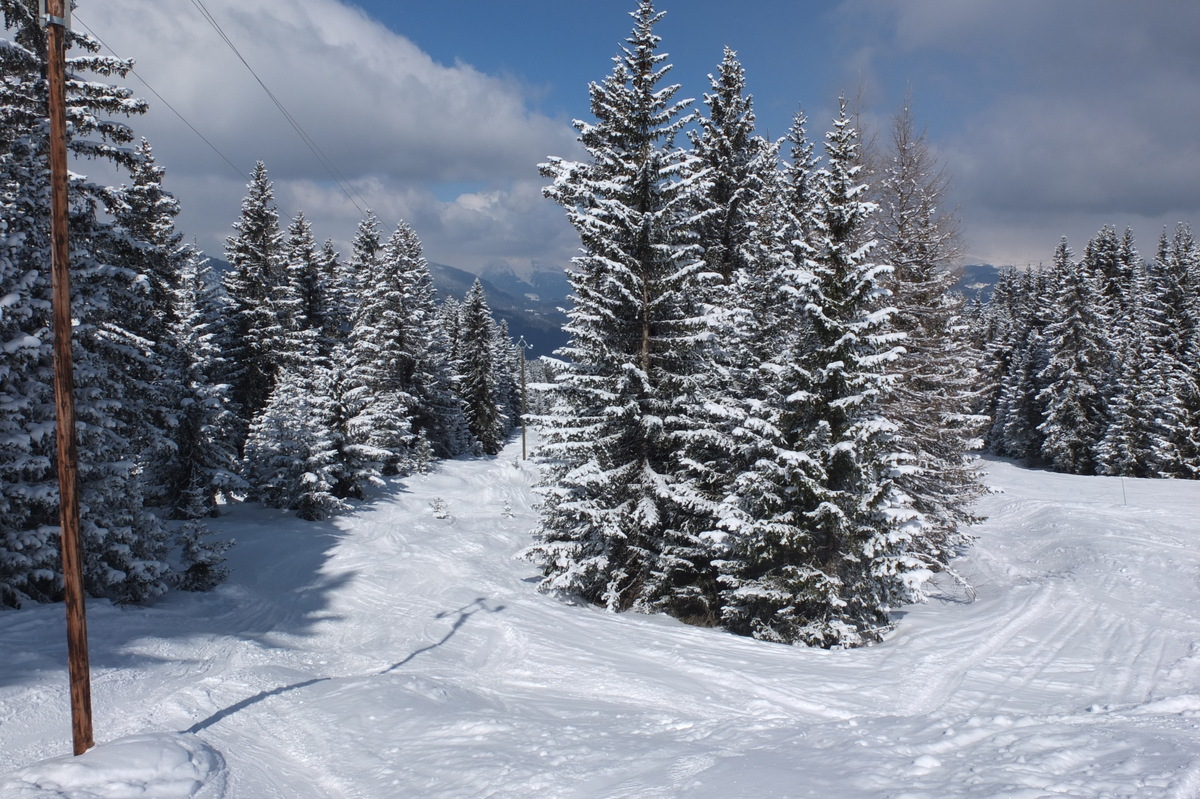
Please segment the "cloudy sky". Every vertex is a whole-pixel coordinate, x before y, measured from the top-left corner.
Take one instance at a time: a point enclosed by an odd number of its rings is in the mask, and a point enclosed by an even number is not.
[[[215,254],[237,216],[253,162],[265,160],[284,217],[303,209],[320,235],[345,245],[368,205],[389,226],[405,218],[422,237],[429,259],[474,270],[505,262],[521,273],[534,261],[565,264],[578,245],[559,208],[541,198],[536,165],[548,156],[576,154],[571,119],[587,115],[587,83],[604,77],[629,30],[634,0],[439,0],[435,2],[308,0],[79,0],[75,17],[121,56],[135,59],[137,73],[221,152],[216,154],[134,76],[128,83],[152,103],[152,112],[133,126],[150,141],[184,210],[178,227]],[[955,177],[951,204],[959,208],[969,261],[1000,264],[1048,261],[1059,236],[1067,235],[1078,252],[1100,225],[1132,226],[1144,254],[1152,254],[1161,226],[1200,222],[1200,47],[1200,3],[1114,0],[702,0],[658,0],[667,17],[658,28],[685,96],[701,98],[726,44],[739,51],[763,133],[780,137],[801,105],[810,118],[809,133],[819,139],[841,92],[860,99],[865,124],[884,124],[910,88],[914,111]],[[329,161],[323,166],[201,11],[211,16]],[[330,168],[351,187],[352,202],[331,177]]]

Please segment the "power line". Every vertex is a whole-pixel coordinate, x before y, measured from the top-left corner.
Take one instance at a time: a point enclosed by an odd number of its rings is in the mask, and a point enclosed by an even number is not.
[[[366,201],[341,173],[283,104],[250,65],[200,0],[192,0],[193,4],[252,75],[277,108],[334,181],[342,193],[360,213],[365,213],[362,206],[355,199],[355,195],[366,206]],[[169,109],[232,169],[241,178],[245,177],[244,173],[217,147],[173,106],[143,77],[135,69],[130,72],[141,81],[151,93]],[[78,14],[73,17],[103,46],[117,57],[122,58],[83,21],[79,19]]]
[[[141,81],[152,94],[165,106],[170,110],[237,174],[240,179],[245,179],[245,174],[235,164],[168,101],[143,77],[135,70],[131,68],[130,72]],[[95,39],[118,59],[125,60],[118,54],[92,29],[79,16],[76,10],[72,12],[73,21],[80,24]]]
[[[330,160],[250,65],[205,6],[202,0],[191,0],[191,2],[253,76],[291,126],[330,175],[346,197],[360,213],[365,213],[363,209],[351,194],[352,190],[361,200],[363,199],[348,181],[343,177]]]

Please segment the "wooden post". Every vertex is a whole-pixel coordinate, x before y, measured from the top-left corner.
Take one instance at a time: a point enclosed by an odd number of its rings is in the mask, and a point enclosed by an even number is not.
[[[528,344],[522,335],[517,343],[521,356],[521,400],[522,452],[522,461],[527,459],[526,417],[527,411],[526,386],[526,368],[525,349],[532,349],[532,345]]]
[[[90,688],[90,672],[82,568],[82,551],[77,483],[77,454],[74,397],[68,231],[68,191],[65,104],[66,0],[47,0],[49,156],[51,179],[51,276],[54,368],[55,376],[57,463],[60,497],[61,548],[67,620],[68,660],[74,755],[82,754],[94,745]]]
[[[522,349],[521,374],[522,402],[522,460],[527,459],[526,426],[527,403],[526,400],[526,372],[525,353]]]

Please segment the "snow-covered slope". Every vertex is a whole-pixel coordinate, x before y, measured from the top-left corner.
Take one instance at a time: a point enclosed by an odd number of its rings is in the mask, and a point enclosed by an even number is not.
[[[153,607],[122,609],[94,601],[89,610],[98,747],[80,759],[58,757],[70,751],[62,611],[57,605],[0,615],[0,797],[48,799],[141,796],[249,799],[312,797],[1043,797],[1194,797],[1200,791],[1200,483],[1068,477],[987,462],[990,483],[1004,491],[983,501],[978,545],[958,566],[978,590],[975,603],[948,588],[944,599],[902,611],[898,630],[880,646],[854,651],[818,651],[761,643],[664,619],[569,606],[536,593],[534,570],[512,556],[526,544],[533,517],[532,468],[518,460],[519,441],[494,460],[449,462],[328,524],[311,524],[256,507],[236,507],[216,525],[238,539],[230,584],[209,595],[171,595]]]

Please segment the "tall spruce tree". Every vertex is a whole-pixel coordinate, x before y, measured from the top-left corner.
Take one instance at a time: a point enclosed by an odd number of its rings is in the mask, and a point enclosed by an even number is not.
[[[880,258],[894,269],[884,284],[891,290],[892,327],[903,336],[904,353],[894,366],[899,379],[885,401],[885,414],[898,425],[894,447],[904,455],[903,469],[896,475],[896,485],[911,501],[925,529],[914,543],[935,568],[944,568],[969,537],[964,528],[975,520],[969,507],[983,493],[979,473],[971,466],[970,451],[979,445],[985,418],[975,414],[978,355],[966,334],[964,299],[952,289],[955,282],[954,262],[958,255],[957,218],[941,207],[950,180],[923,132],[918,133],[907,101],[892,123],[890,144],[879,167],[874,195],[879,206],[875,227]]]
[[[251,426],[245,449],[244,473],[251,487],[250,496],[270,507],[295,510],[301,519],[320,520],[345,507],[343,501],[334,494],[339,480],[337,442],[333,434],[329,367],[320,358],[295,368],[283,368],[267,404]]]
[[[213,372],[202,376],[193,369],[193,352],[188,351],[196,333],[190,327],[197,309],[187,303],[198,298],[190,289],[184,291],[182,281],[196,277],[197,253],[193,247],[181,244],[183,236],[174,229],[180,205],[162,186],[165,170],[156,163],[150,144],[143,138],[130,169],[131,182],[118,190],[119,201],[112,214],[121,234],[113,259],[139,273],[142,287],[136,307],[122,309],[127,326],[141,341],[142,350],[153,350],[155,365],[139,364],[131,388],[140,401],[127,404],[131,429],[139,431],[135,440],[150,499],[156,506],[168,508],[172,516],[196,501],[191,483],[193,432],[180,427],[194,421],[196,392],[205,393],[224,377]],[[237,421],[225,408],[220,424],[229,425]],[[207,324],[219,324],[219,315],[208,318]],[[202,335],[213,336],[211,329]]]
[[[1106,327],[1101,304],[1084,269],[1072,261],[1066,242],[1061,242],[1054,258],[1056,294],[1053,300],[1054,315],[1044,331],[1048,360],[1037,378],[1042,387],[1038,396],[1044,415],[1037,429],[1042,433],[1041,455],[1058,470],[1076,474],[1096,473],[1095,450],[1108,424],[1107,398],[1112,345],[1103,336]],[[1129,286],[1122,288],[1123,309],[1130,310]]]
[[[726,48],[716,75],[710,75],[711,90],[703,99],[708,112],[699,116],[698,129],[689,133],[696,162],[693,192],[697,206],[691,223],[707,268],[700,290],[704,301],[710,366],[705,392],[693,411],[693,432],[681,432],[680,447],[685,451],[683,476],[707,497],[724,498],[714,517],[715,529],[704,535],[717,558],[724,555],[726,518],[737,513],[732,484],[737,474],[758,459],[758,439],[746,422],[761,399],[762,360],[775,352],[768,317],[772,317],[780,253],[775,236],[778,146],[756,135],[752,98],[747,94],[744,71],[733,50]]]
[[[353,263],[359,271],[356,278],[361,291],[352,321],[348,350],[350,387],[346,394],[351,410],[351,433],[356,442],[374,453],[384,473],[395,474],[405,471],[408,452],[414,441],[412,418],[416,403],[414,376],[416,369],[408,318],[410,299],[406,263],[410,246],[408,225],[401,223],[381,249],[375,251],[370,217],[356,239]]]
[[[251,423],[266,405],[279,371],[273,348],[273,335],[277,334],[277,322],[272,309],[273,294],[286,280],[283,262],[283,241],[273,189],[264,163],[259,161],[254,168],[238,221],[233,226],[237,233],[226,240],[225,256],[232,269],[223,276],[223,284],[232,302],[227,339],[232,349],[229,354],[233,369],[230,375],[231,395],[243,422],[243,429],[239,439],[239,452]]]
[[[0,341],[5,342],[0,361],[0,608],[19,606],[26,601],[51,601],[61,589],[58,531],[54,526],[57,508],[48,444],[53,402],[51,385],[49,341],[34,334],[46,330],[44,282],[25,250],[28,240],[22,229],[30,220],[15,220],[15,214],[28,211],[8,199],[0,200],[0,289],[5,295],[4,313],[0,315]],[[11,180],[12,162],[7,151],[0,153],[5,189],[15,188]]]
[[[709,113],[699,116],[697,130],[690,134],[694,154],[708,178],[696,193],[701,202],[696,222],[700,247],[709,270],[719,276],[723,284],[732,284],[735,273],[750,269],[757,259],[755,232],[763,215],[762,202],[768,176],[775,168],[775,149],[756,134],[752,98],[746,94],[745,74],[735,52],[727,46],[716,76],[710,76],[711,92],[703,97]]]
[[[1044,418],[1046,395],[1042,394],[1041,376],[1049,358],[1043,331],[1052,313],[1050,299],[1057,295],[1057,289],[1046,269],[1012,273],[1011,289],[1005,293],[1009,306],[1009,322],[1003,327],[1004,341],[990,357],[996,360],[994,400],[990,405],[992,422],[987,439],[987,449],[996,454],[1032,462],[1040,460],[1043,435],[1038,428]],[[1056,252],[1056,260],[1070,260],[1072,256],[1064,239]]]
[[[505,411],[507,400],[498,376],[506,361],[498,361],[497,327],[486,301],[481,283],[477,278],[463,301],[461,312],[461,335],[459,369],[461,377],[460,390],[470,431],[485,455],[496,455],[503,446],[509,427],[509,421]]]
[[[452,457],[468,451],[471,446],[471,436],[462,401],[453,389],[455,366],[451,359],[449,342],[439,320],[433,279],[418,236],[409,225],[403,223],[397,227],[397,275],[402,287],[405,311],[403,328],[396,333],[409,355],[411,367],[413,430],[419,436],[423,436],[437,457]]]
[[[815,174],[820,196],[811,218],[813,229],[804,270],[790,269],[790,297],[802,323],[774,367],[781,380],[775,394],[781,404],[775,417],[765,420],[777,431],[773,457],[763,459],[742,479],[744,495],[750,497],[749,522],[742,531],[723,579],[726,589],[725,621],[732,630],[768,640],[826,646],[851,646],[877,640],[889,624],[888,609],[898,602],[912,599],[927,563],[911,554],[917,529],[907,522],[914,514],[894,486],[896,457],[890,441],[896,426],[879,411],[890,378],[886,367],[897,355],[882,302],[881,278],[888,269],[870,262],[869,224],[874,205],[864,201],[865,186],[858,181],[857,134],[846,115],[844,102],[827,138],[825,167]]]
[[[190,519],[217,515],[219,498],[229,498],[245,489],[246,484],[238,474],[238,456],[235,438],[238,422],[224,377],[229,368],[221,335],[229,303],[206,259],[191,251],[180,276],[175,306],[180,319],[175,340],[179,401],[176,420],[172,433],[173,451],[163,464],[160,473],[170,501],[169,506],[172,517]]]
[[[1094,284],[1105,314],[1111,321],[1126,317],[1134,276],[1138,266],[1138,256],[1133,244],[1132,232],[1127,228],[1123,236],[1118,236],[1115,227],[1106,225],[1087,243],[1081,263],[1081,267]]]
[[[1164,372],[1163,392],[1172,409],[1173,424],[1158,458],[1169,476],[1200,480],[1200,252],[1189,226],[1180,223],[1169,238],[1164,229],[1155,260],[1151,265],[1150,296],[1147,300],[1158,310],[1161,326],[1156,342],[1156,350]]]
[[[689,186],[703,177],[673,140],[686,122],[688,101],[674,100],[679,86],[663,84],[667,70],[654,27],[661,17],[649,0],[642,0],[633,14],[634,29],[607,79],[589,86],[594,123],[576,122],[588,161],[572,163],[556,157],[541,167],[553,182],[544,193],[562,205],[581,238],[583,255],[576,259],[565,356],[571,361],[557,377],[557,410],[544,419],[542,455],[546,468],[545,498],[535,545],[528,553],[544,570],[541,589],[572,595],[614,610],[662,610],[685,620],[711,624],[719,619],[710,545],[702,534],[714,526],[711,504],[684,476],[682,437],[695,431],[693,397],[704,396],[706,367],[699,341],[704,326],[694,299],[703,265],[689,217],[695,205]]]
[[[1138,477],[1157,477],[1169,474],[1172,461],[1170,435],[1179,420],[1176,410],[1178,399],[1170,389],[1169,364],[1157,346],[1160,320],[1156,318],[1149,293],[1140,288],[1131,295],[1128,309],[1130,316],[1121,324],[1120,349],[1115,355],[1114,382],[1106,387],[1105,419],[1107,425],[1093,449],[1096,473]],[[1087,386],[1101,373],[1079,375],[1078,380]],[[1082,434],[1095,431],[1089,418],[1079,425]],[[1078,392],[1061,385],[1058,389],[1072,396]],[[1052,415],[1045,424],[1056,421]]]
[[[521,390],[519,380],[520,370],[516,343],[510,334],[508,320],[500,319],[496,325],[493,341],[494,362],[496,363],[497,383],[502,401],[502,408],[504,419],[504,433],[506,437],[520,423],[521,411]]]

